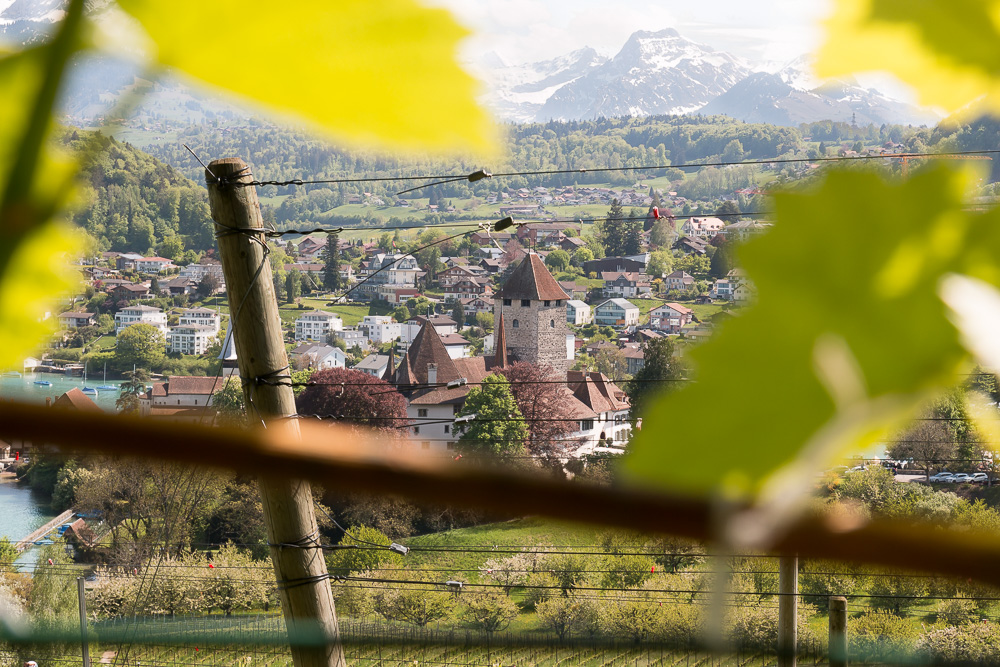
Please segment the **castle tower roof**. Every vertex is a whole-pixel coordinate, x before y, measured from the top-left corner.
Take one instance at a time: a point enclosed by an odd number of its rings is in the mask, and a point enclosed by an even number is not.
[[[461,375],[435,328],[430,322],[426,322],[414,338],[404,358],[406,364],[409,383],[414,384],[426,384],[428,380],[428,364],[436,364],[437,368],[436,383],[445,383],[458,379]],[[397,382],[400,381],[397,372]]]
[[[567,300],[571,298],[558,284],[546,267],[538,255],[532,253],[525,257],[507,280],[497,295],[498,298],[540,300]]]

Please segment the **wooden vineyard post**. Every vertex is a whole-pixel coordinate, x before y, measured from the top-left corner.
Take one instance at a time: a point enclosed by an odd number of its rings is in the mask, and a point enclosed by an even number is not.
[[[779,559],[779,585],[778,644],[778,667],[796,667],[797,637],[798,566],[796,556],[784,556]]]
[[[240,158],[227,158],[211,162],[206,173],[210,205],[225,279],[239,367],[250,424],[298,436],[298,422],[287,417],[296,414],[292,387],[259,383],[256,378],[288,374],[288,362],[273,282],[256,187],[233,185],[253,180],[248,167]],[[343,667],[345,663],[329,578],[314,513],[311,486],[309,481],[275,478],[262,473],[258,478],[271,557],[278,584],[286,626],[291,638],[291,651],[295,667]]]
[[[830,667],[847,667],[848,663],[847,605],[847,597],[839,596],[830,596],[829,601],[829,649]]]

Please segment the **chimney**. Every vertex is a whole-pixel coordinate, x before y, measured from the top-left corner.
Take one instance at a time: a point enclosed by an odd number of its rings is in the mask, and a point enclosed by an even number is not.
[[[45,403],[46,407],[51,407],[51,403],[52,403],[51,397],[46,397],[45,399]]]
[[[427,368],[427,384],[433,384],[437,383],[437,369],[438,367],[436,363],[428,363]]]

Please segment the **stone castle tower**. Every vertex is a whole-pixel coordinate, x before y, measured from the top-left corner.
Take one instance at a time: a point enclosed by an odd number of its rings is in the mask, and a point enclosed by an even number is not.
[[[570,333],[566,319],[566,303],[571,297],[561,288],[542,262],[538,255],[531,253],[524,258],[494,297],[494,311],[497,328],[502,325],[508,354],[513,361],[526,361],[542,365],[550,365],[559,376],[564,376],[571,362],[567,357],[567,337]]]

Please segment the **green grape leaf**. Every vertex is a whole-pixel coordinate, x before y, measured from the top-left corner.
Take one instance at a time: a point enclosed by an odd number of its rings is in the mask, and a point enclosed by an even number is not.
[[[79,282],[79,274],[69,267],[68,253],[79,251],[80,239],[64,225],[54,221],[69,204],[74,191],[73,180],[78,165],[57,150],[51,142],[51,113],[62,74],[71,54],[78,48],[78,31],[82,22],[83,0],[74,0],[67,9],[67,16],[53,42],[0,57],[0,118],[5,119],[0,125],[0,368],[19,367],[24,357],[38,347],[57,325],[58,299],[72,292]]]
[[[1000,52],[996,47],[1000,36],[1000,1],[956,0],[946,3],[923,0],[836,0],[834,12],[827,22],[827,39],[817,54],[816,71],[821,77],[839,77],[863,71],[887,70],[914,88],[921,103],[955,111],[985,95],[987,103],[994,109],[1000,109]]]
[[[156,44],[159,60],[196,78],[281,112],[297,115],[339,138],[356,143],[376,143],[396,149],[467,150],[492,151],[495,130],[484,111],[475,103],[475,81],[455,64],[457,42],[465,33],[444,10],[422,8],[413,0],[384,0],[376,5],[358,0],[297,2],[293,10],[258,1],[235,6],[227,3],[182,0],[166,3],[149,0],[119,0],[119,5],[139,21]]]
[[[834,171],[812,192],[775,194],[775,229],[742,248],[743,265],[759,292],[758,302],[725,324],[713,339],[691,352],[697,382],[661,398],[648,411],[625,466],[635,480],[680,491],[770,492],[808,491],[818,470],[849,450],[870,445],[918,408],[932,394],[955,383],[969,357],[937,291],[942,277],[968,263],[967,246],[974,220],[961,209],[966,176],[941,166],[923,171],[902,184],[888,183],[873,174]]]

